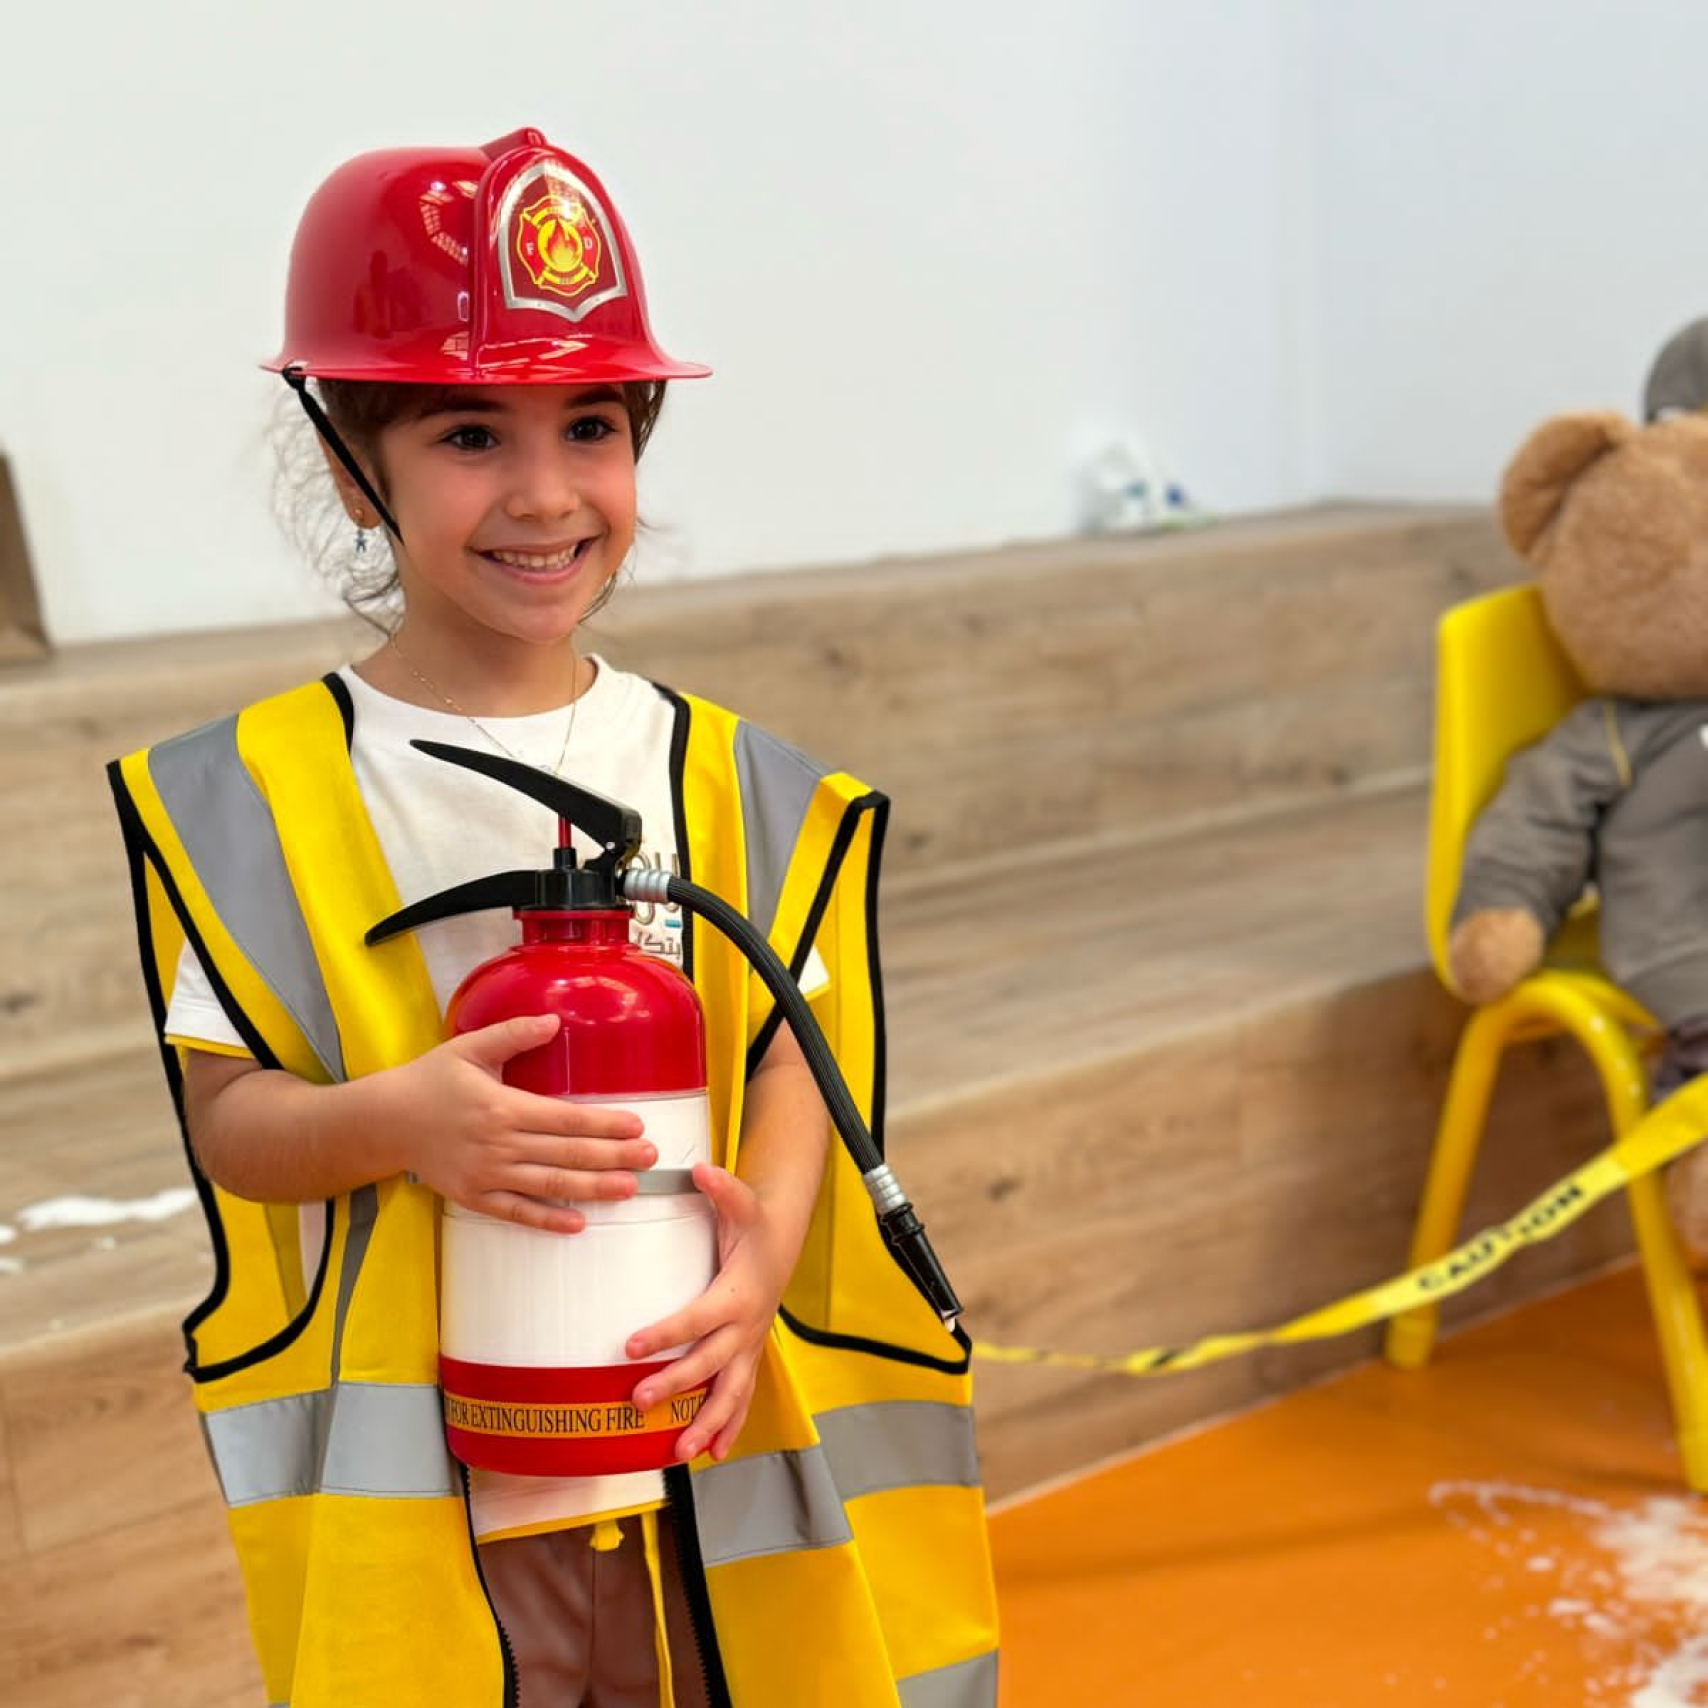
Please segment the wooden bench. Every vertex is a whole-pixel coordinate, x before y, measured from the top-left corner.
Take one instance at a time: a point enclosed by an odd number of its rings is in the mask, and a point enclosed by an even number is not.
[[[893,794],[883,937],[891,1048],[890,1150],[961,1290],[973,1333],[993,1341],[1115,1351],[1278,1319],[1400,1268],[1459,1011],[1428,975],[1419,924],[1432,626],[1441,608],[1511,574],[1487,517],[1470,511],[1346,507],[1242,521],[1190,534],[1017,547],[1003,552],[625,591],[597,628],[607,657],[729,704]],[[14,1228],[0,1276],[0,1669],[43,1708],[98,1700],[219,1704],[253,1700],[220,1513],[180,1374],[176,1323],[209,1274],[196,1214],[112,1227],[21,1231],[25,1207],[72,1193],[140,1200],[186,1178],[144,1018],[125,885],[100,762],[325,668],[346,652],[351,631],[332,624],[83,648],[0,676],[0,1176],[0,1225]],[[1368,1334],[1151,1381],[983,1367],[978,1400],[988,1484],[998,1494],[1062,1473],[1371,1354]],[[1590,1079],[1558,1044],[1515,1055],[1494,1116],[1501,1129],[1469,1211],[1488,1220],[1569,1167],[1598,1141],[1600,1116]],[[1606,1262],[1629,1245],[1618,1211],[1598,1213],[1461,1301],[1461,1318]]]

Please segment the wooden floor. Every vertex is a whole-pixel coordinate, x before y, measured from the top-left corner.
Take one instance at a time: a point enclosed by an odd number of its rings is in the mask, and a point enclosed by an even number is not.
[[[1657,1361],[1638,1275],[1629,1267],[1452,1337],[1426,1371],[1406,1376],[1377,1364],[997,1511],[994,1529],[1005,1634],[1002,1708],[1137,1704],[1156,1708],[1675,1708],[1708,1703],[1708,1511],[1678,1483]]]

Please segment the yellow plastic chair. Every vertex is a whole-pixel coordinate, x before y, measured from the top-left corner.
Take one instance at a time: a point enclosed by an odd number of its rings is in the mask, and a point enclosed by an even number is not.
[[[1439,624],[1435,750],[1427,888],[1427,928],[1434,966],[1448,988],[1446,948],[1465,840],[1475,815],[1499,788],[1507,756],[1543,736],[1586,692],[1549,629],[1537,589],[1525,585],[1476,598],[1447,611]],[[1648,1108],[1647,1082],[1637,1046],[1658,1030],[1652,1017],[1604,975],[1596,953],[1594,908],[1585,904],[1556,936],[1545,966],[1501,999],[1473,1009],[1456,1052],[1410,1251],[1414,1267],[1451,1249],[1501,1057],[1510,1044],[1563,1032],[1585,1048],[1602,1082],[1616,1145]],[[1661,1179],[1650,1173],[1626,1189],[1669,1390],[1684,1475],[1692,1490],[1708,1493],[1708,1349],[1693,1281],[1665,1210]],[[1437,1309],[1426,1306],[1392,1319],[1386,1334],[1386,1356],[1397,1368],[1416,1368],[1428,1361],[1437,1332]]]

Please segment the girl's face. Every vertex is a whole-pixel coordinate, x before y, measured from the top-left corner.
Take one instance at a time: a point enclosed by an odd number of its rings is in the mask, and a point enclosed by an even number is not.
[[[615,387],[517,386],[461,388],[436,412],[382,428],[377,447],[390,504],[403,538],[393,542],[411,629],[430,628],[447,640],[485,641],[497,637],[544,645],[565,639],[623,563],[635,531],[635,459],[628,413]]]

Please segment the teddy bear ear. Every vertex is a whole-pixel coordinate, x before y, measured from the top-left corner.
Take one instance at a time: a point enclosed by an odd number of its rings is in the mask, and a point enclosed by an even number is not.
[[[1600,458],[1619,447],[1640,430],[1618,412],[1584,412],[1551,418],[1532,432],[1506,468],[1499,495],[1499,516],[1507,541],[1519,555],[1528,559],[1553,520],[1573,483]]]

